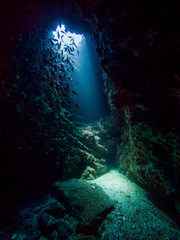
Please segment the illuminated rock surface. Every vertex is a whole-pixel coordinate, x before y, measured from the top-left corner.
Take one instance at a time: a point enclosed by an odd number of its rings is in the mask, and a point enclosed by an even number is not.
[[[100,230],[101,234],[101,239],[180,239],[180,231],[177,225],[172,221],[170,217],[162,211],[157,208],[148,198],[148,193],[140,187],[121,174],[117,171],[113,170],[108,173],[102,176],[91,182],[91,183],[95,183],[101,187],[105,192],[115,203],[115,209],[109,214],[102,224]]]

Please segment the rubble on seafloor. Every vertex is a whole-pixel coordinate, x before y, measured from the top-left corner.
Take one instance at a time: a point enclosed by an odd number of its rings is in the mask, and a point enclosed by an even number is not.
[[[62,182],[56,182],[53,186],[51,194],[44,200],[31,206],[25,208],[21,211],[13,228],[0,233],[0,239],[33,240],[51,240],[66,239],[68,240],[87,239],[91,240],[128,239],[132,240],[137,239],[143,239],[152,240],[157,239],[161,240],[168,239],[180,239],[180,230],[174,221],[166,214],[155,206],[148,198],[147,192],[138,186],[116,170],[111,171],[94,180],[89,181],[78,179],[73,179]]]

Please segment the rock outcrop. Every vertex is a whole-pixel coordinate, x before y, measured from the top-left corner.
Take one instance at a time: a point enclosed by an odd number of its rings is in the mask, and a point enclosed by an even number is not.
[[[31,206],[23,208],[17,216],[15,225],[9,229],[2,231],[0,229],[0,239],[33,240],[45,240],[49,239],[56,240],[62,239],[66,240],[85,239],[100,239],[99,232],[99,227],[108,214],[113,210],[114,203],[104,191],[102,188],[95,184],[83,180],[73,179],[68,181],[55,183],[52,190],[52,195],[48,195],[45,199]]]
[[[74,216],[79,219],[84,224],[90,224],[97,219],[97,220],[102,217],[100,216],[105,216],[112,208],[113,207],[113,203],[110,199],[105,193],[102,189],[102,188],[95,184],[91,184],[85,181],[76,179],[72,179],[65,182],[56,182],[54,185],[53,195],[60,201],[65,205],[66,209],[68,209],[70,215]]]

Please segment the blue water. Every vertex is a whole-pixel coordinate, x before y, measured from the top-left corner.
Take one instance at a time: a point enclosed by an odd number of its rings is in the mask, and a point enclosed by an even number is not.
[[[78,113],[84,121],[91,122],[89,121],[94,121],[102,117],[105,117],[109,112],[109,108],[107,103],[107,99],[103,91],[104,85],[103,87],[102,70],[98,54],[96,52],[95,47],[92,41],[88,38],[84,38],[78,48],[80,54],[77,54],[73,57],[75,70],[72,76],[74,82],[78,86],[74,85],[78,93],[77,102],[80,108],[79,107]]]

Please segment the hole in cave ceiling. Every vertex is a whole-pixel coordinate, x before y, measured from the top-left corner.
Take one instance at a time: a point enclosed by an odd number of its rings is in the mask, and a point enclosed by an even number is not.
[[[83,39],[84,38],[82,34],[70,33],[72,32],[67,31],[64,24],[61,24],[61,26],[58,25],[56,29],[56,31],[53,31],[54,39],[54,43],[56,43],[60,45],[61,49],[64,49],[64,47],[69,46],[73,47],[71,48],[77,47],[81,44],[80,43]]]

